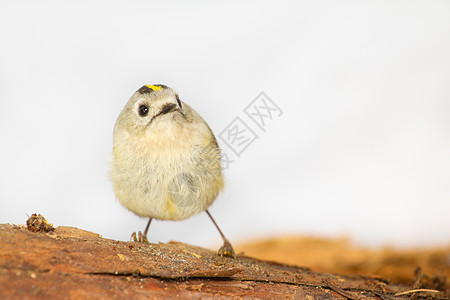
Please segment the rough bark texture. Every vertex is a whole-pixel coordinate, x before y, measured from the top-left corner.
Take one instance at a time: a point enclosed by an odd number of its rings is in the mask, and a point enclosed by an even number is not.
[[[40,230],[33,232],[23,226],[0,224],[0,299],[106,299],[191,298],[253,298],[276,299],[394,299],[421,298],[448,299],[443,292],[427,290],[412,292],[409,286],[389,284],[387,280],[380,278],[316,273],[309,269],[259,260],[239,255],[236,259],[218,257],[216,252],[202,248],[179,243],[157,244],[142,244],[104,239],[100,235],[72,227],[58,227],[54,230]]]

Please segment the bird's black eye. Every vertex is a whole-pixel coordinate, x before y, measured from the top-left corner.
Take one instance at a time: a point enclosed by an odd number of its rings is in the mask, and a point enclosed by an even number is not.
[[[147,106],[147,105],[142,104],[141,106],[140,104],[138,111],[140,116],[143,117],[147,116],[147,115],[149,111],[148,107]]]
[[[182,107],[182,105],[178,95],[176,95],[176,99],[178,104],[181,109]]]

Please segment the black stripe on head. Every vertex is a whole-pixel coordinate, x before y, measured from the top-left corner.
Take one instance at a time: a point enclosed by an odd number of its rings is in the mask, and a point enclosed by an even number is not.
[[[181,109],[182,107],[182,105],[178,94],[176,94],[176,99],[178,104]]]
[[[141,87],[138,91],[139,93],[144,94],[153,92],[153,89],[149,88],[149,87],[145,85]]]
[[[161,89],[166,89],[169,88],[165,85],[159,84],[154,84],[154,85],[163,88]]]

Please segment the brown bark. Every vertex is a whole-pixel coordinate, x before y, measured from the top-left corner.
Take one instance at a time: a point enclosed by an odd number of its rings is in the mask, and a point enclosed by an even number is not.
[[[227,298],[318,299],[408,299],[413,295],[418,298],[425,298],[431,296],[435,299],[447,299],[445,293],[426,290],[411,292],[411,287],[400,285],[389,284],[387,280],[381,278],[317,273],[310,269],[264,261],[240,255],[236,258],[220,258],[216,252],[202,248],[174,242],[166,244],[142,244],[104,239],[100,235],[75,228],[61,226],[47,232],[32,232],[25,227],[6,224],[0,224],[0,299],[102,299],[109,298],[126,299],[168,298]]]

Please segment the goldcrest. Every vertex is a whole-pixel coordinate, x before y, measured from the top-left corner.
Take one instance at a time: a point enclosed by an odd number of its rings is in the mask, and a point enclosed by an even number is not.
[[[134,232],[133,239],[138,242],[148,243],[147,234],[152,219],[167,220],[183,220],[195,214],[205,211],[211,219],[224,240],[224,244],[219,251],[219,255],[236,256],[230,243],[225,237],[207,209],[214,201],[225,184],[221,169],[220,150],[214,135],[208,125],[195,110],[181,100],[174,90],[164,85],[145,85],[133,94],[121,112],[115,124],[113,136],[113,159],[110,173],[116,197],[123,206],[137,215],[149,219],[143,234],[139,231],[138,238]]]

